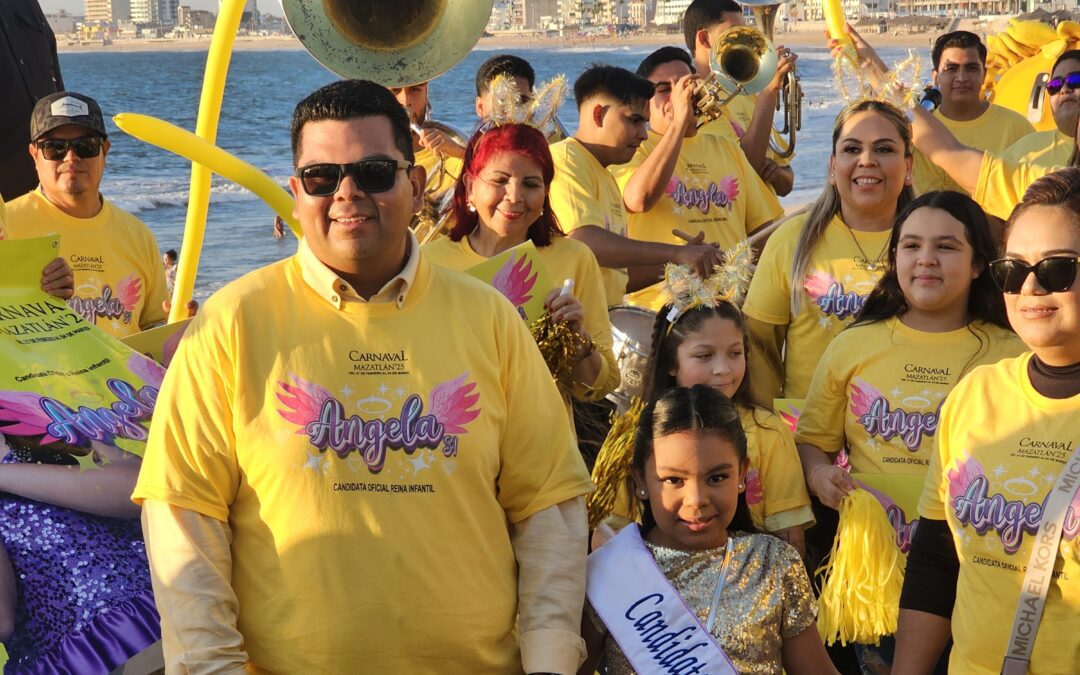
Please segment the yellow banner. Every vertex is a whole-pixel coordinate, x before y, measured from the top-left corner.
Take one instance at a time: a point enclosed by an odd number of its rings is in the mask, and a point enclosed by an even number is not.
[[[188,318],[180,321],[163,325],[121,338],[122,342],[132,349],[157,362],[167,368],[170,363],[182,336],[192,319]]]
[[[0,241],[0,259],[6,262],[0,270],[0,433],[43,445],[55,443],[70,447],[88,448],[91,440],[104,442],[142,456],[149,424],[165,369],[104,333],[70,309],[64,301],[44,293],[40,288],[41,271],[56,255],[58,241],[54,236],[27,240]]]
[[[465,271],[467,273],[495,287],[515,306],[522,317],[530,325],[544,313],[544,299],[553,287],[548,273],[532,241],[527,241]]]

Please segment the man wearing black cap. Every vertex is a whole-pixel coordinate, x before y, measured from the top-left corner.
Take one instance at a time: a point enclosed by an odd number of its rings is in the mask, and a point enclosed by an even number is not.
[[[59,92],[40,99],[32,110],[29,151],[39,179],[39,188],[6,204],[5,235],[13,239],[60,234],[60,254],[72,267],[75,278],[75,295],[67,302],[83,317],[117,338],[136,333],[165,318],[166,282],[163,264],[155,239],[144,223],[107,201],[99,191],[109,145],[100,106],[92,98],[72,92]]]

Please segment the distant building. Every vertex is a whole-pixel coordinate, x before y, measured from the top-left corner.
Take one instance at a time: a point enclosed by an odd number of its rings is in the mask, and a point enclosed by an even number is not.
[[[681,25],[682,17],[689,6],[692,0],[656,0],[656,6],[654,19],[654,23],[658,26],[674,26]]]
[[[513,0],[510,9],[510,27],[514,30],[540,30],[546,28],[545,19],[550,22],[558,16],[562,0]]]
[[[131,0],[84,0],[85,22],[90,23],[113,25],[131,20]]]
[[[213,29],[217,17],[211,12],[204,10],[193,9],[189,6],[185,5],[179,5],[177,15],[177,25],[193,32],[202,32]]]
[[[628,24],[641,27],[648,25],[647,3],[642,0],[638,0],[629,3],[627,21]]]
[[[57,13],[45,14],[46,19],[52,30],[55,35],[62,35],[75,32],[77,23],[83,22],[83,17],[79,16],[69,15],[63,10]]]

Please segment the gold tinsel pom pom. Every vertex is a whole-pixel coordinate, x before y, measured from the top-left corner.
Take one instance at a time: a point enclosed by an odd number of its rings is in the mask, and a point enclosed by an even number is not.
[[[572,372],[578,360],[577,356],[585,346],[586,342],[584,338],[572,330],[567,322],[556,321],[550,312],[545,312],[531,327],[532,334],[548,367],[549,371],[558,385],[565,391],[570,391],[573,381]]]
[[[599,451],[592,475],[596,490],[587,497],[587,504],[590,529],[594,529],[613,512],[621,487],[626,485],[631,467],[638,421],[645,404],[641,399],[635,399],[624,414],[614,417],[612,426]],[[632,517],[637,507],[637,502],[631,498],[630,510]],[[633,494],[632,490],[623,493]]]
[[[827,561],[817,572],[818,579],[824,577],[819,600],[818,629],[826,644],[832,645],[838,640],[844,645],[852,642],[877,645],[881,637],[896,632],[900,595],[903,583],[906,558],[897,545],[896,533],[879,501],[869,491],[858,489],[844,497],[840,504],[838,531]]]

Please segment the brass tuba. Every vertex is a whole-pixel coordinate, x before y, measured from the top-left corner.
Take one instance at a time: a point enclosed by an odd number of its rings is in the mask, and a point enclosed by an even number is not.
[[[289,26],[312,56],[328,69],[342,77],[375,81],[389,88],[406,86],[431,80],[450,69],[467,55],[475,45],[487,24],[494,0],[281,0],[282,8]],[[443,227],[449,213],[450,197],[445,193],[437,195],[425,192],[425,209],[414,224],[423,230],[417,236],[432,235]],[[457,140],[466,141],[461,132],[428,119],[425,124],[445,131]],[[437,186],[440,182],[439,171],[433,171],[427,186]]]
[[[769,84],[775,73],[777,62],[776,52],[767,36],[759,30],[745,26],[734,26],[720,33],[714,41],[710,53],[710,73],[698,82],[693,96],[695,113],[701,126],[719,117],[723,107],[739,94],[755,94]]]
[[[802,90],[794,69],[786,75],[780,98],[777,103],[777,111],[783,110],[783,126],[776,130],[780,136],[787,135],[787,142],[778,142],[770,135],[770,147],[777,156],[785,158],[792,156],[795,149],[797,131],[801,130],[801,114]],[[758,28],[772,41],[774,32],[777,12],[781,2],[770,0],[740,0],[740,4],[750,6]]]

